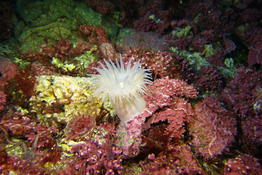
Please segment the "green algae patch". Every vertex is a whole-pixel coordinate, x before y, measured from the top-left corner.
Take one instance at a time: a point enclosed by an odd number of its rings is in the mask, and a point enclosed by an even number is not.
[[[185,50],[180,50],[180,49],[175,47],[171,47],[170,49],[171,51],[179,56],[180,56],[187,60],[189,63],[194,69],[194,70],[198,71],[202,68],[206,66],[208,66],[211,64],[206,60],[207,59],[200,54],[202,53],[196,52],[192,52],[192,53]]]
[[[81,40],[78,35],[78,29],[80,25],[87,25],[102,26],[102,15],[96,12],[83,3],[76,2],[72,0],[60,0],[52,1],[54,0],[38,1],[25,1],[19,0],[17,3],[17,14],[23,19],[18,21],[15,25],[15,38],[19,41],[20,45],[20,49],[22,53],[32,50],[33,51],[38,51],[39,47],[45,44],[53,45],[56,41],[66,39],[73,41]]]

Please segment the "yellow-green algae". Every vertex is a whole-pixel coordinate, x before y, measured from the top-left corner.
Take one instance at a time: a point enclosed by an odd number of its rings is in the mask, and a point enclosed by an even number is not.
[[[91,63],[98,60],[96,56],[93,54],[96,50],[97,52],[97,47],[95,44],[91,49],[85,52],[81,55],[77,57],[73,58],[69,60],[64,60],[54,57],[52,59],[51,63],[57,68],[64,72],[69,72],[73,71],[78,73],[78,75],[82,76],[86,74],[86,70]]]
[[[65,61],[65,63],[58,58],[54,57],[53,56],[51,63],[57,68],[61,69],[66,72],[74,70],[76,67],[75,65],[71,63],[66,63]]]
[[[192,27],[190,26],[187,26],[183,27],[176,27],[175,30],[174,29],[171,33],[172,35],[178,37],[176,38],[181,38],[192,34],[192,30],[191,32]]]
[[[192,67],[197,71],[198,71],[202,68],[206,66],[209,66],[210,64],[206,59],[206,58],[202,56],[202,53],[196,52],[190,52],[186,50],[182,50],[176,47],[171,47],[170,49],[171,51],[179,56],[180,56],[187,60]]]
[[[22,158],[23,157],[25,153],[23,147],[22,149],[21,145],[17,144],[13,144],[9,143],[11,144],[6,144],[5,146],[5,150],[6,150],[8,155],[12,156],[16,156],[20,158]],[[18,142],[22,143],[24,141],[22,140],[12,138],[12,141],[15,143],[20,143]]]
[[[216,51],[213,45],[211,44],[205,44],[204,47],[204,51],[203,49],[202,55],[207,58],[208,57],[209,57],[213,56],[216,52]]]
[[[139,165],[138,163],[132,163],[128,165],[127,165],[124,170],[124,173],[122,174],[127,175],[131,174],[134,175],[141,175],[142,171],[142,169]]]
[[[109,133],[110,134],[106,129],[102,128],[92,128],[84,135],[87,136],[92,140],[95,141],[100,145],[104,144],[107,140],[106,137]],[[71,157],[74,155],[71,152],[71,148],[75,145],[80,144],[84,144],[87,142],[80,139],[76,141],[74,140],[68,140],[64,138],[58,143],[58,145],[63,151],[63,156],[66,157]]]
[[[237,72],[237,68],[234,62],[234,59],[232,58],[225,58],[224,62],[224,66],[222,66],[218,67],[218,68],[224,77],[231,78],[233,78],[236,72]]]
[[[37,84],[35,87],[35,95],[30,98],[31,112],[36,112],[39,120],[45,123],[50,119],[54,119],[59,122],[68,123],[74,116],[83,115],[90,115],[99,116],[101,111],[102,105],[102,101],[93,95],[92,88],[92,83],[91,78],[83,77],[60,76],[52,75],[42,75],[37,77]]]
[[[14,63],[21,69],[25,69],[27,66],[31,64],[31,62],[25,60],[17,57],[14,58]]]
[[[59,161],[54,163],[55,162],[46,162],[44,165],[44,167],[48,169],[51,173],[53,175],[53,174],[55,175],[57,171],[65,169],[67,166],[66,162],[71,160],[75,154],[71,153],[71,148],[75,145],[79,144],[83,144],[86,142],[82,141],[78,141],[68,140],[63,139],[58,142],[58,146],[62,149],[62,153],[61,157]]]

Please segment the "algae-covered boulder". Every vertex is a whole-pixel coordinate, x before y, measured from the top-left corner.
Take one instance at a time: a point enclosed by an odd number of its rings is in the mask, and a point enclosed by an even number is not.
[[[76,41],[80,40],[77,34],[80,25],[91,25],[100,26],[102,22],[102,15],[101,15],[85,5],[86,4],[76,2],[72,0],[46,0],[42,1],[22,0],[18,0],[16,7],[18,18],[19,19],[15,25],[15,35],[17,39],[21,44],[20,48],[22,52],[26,52],[30,50],[35,51],[43,44],[47,42],[52,45],[55,41],[63,39],[68,39],[72,41]]]

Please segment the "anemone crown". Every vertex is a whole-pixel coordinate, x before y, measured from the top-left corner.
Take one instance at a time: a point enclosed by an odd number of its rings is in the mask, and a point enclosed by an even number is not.
[[[141,68],[141,64],[136,61],[132,67],[130,60],[125,67],[121,58],[120,62],[114,63],[110,60],[109,62],[104,59],[105,64],[101,64],[102,68],[94,68],[100,73],[97,75],[93,75],[95,84],[95,94],[98,96],[103,97],[107,96],[111,102],[123,102],[126,100],[131,100],[139,95],[145,93],[146,85],[150,83],[151,74],[149,73],[148,69]]]
[[[121,118],[125,118],[129,119],[131,116],[137,114],[141,112],[145,109],[145,102],[142,96],[145,93],[147,84],[151,83],[151,75],[148,69],[143,69],[140,63],[136,62],[132,65],[130,60],[125,66],[122,59],[118,62],[114,63],[110,60],[108,61],[104,60],[105,64],[101,64],[101,68],[96,68],[99,74],[93,75],[92,76],[94,80],[94,94],[99,97],[104,101],[108,98],[112,104],[121,120]]]

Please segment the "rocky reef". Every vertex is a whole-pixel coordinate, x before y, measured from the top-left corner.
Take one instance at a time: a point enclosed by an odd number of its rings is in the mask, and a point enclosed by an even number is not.
[[[0,174],[7,175],[121,175],[250,175],[260,175],[262,171],[262,66],[262,46],[261,31],[262,3],[258,0],[184,1],[150,0],[103,0],[99,1],[91,0],[3,0],[1,1],[0,28]]]

